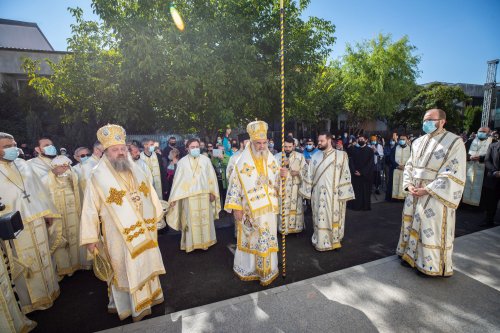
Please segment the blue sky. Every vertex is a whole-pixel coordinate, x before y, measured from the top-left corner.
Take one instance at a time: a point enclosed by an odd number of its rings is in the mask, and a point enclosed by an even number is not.
[[[499,31],[500,13],[500,0],[413,0],[312,0],[304,16],[316,16],[332,21],[336,26],[336,41],[332,58],[337,58],[343,54],[346,43],[354,43],[375,37],[379,33],[392,33],[394,41],[408,34],[411,43],[418,48],[417,52],[422,58],[419,68],[422,72],[418,82],[423,83],[434,81],[457,82],[483,84],[486,78],[487,60],[500,58],[500,35]],[[71,35],[70,25],[74,21],[65,8],[78,6],[83,8],[86,19],[95,19],[90,7],[91,0],[0,0],[0,18],[36,22],[40,27],[55,50],[66,50],[66,39]]]

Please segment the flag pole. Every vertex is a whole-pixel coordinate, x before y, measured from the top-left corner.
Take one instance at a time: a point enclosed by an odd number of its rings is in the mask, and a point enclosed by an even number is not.
[[[285,85],[284,62],[284,0],[280,0],[280,68],[281,90],[281,122],[282,138],[281,167],[284,168],[285,166],[285,153],[284,149],[285,137]],[[285,278],[286,276],[286,239],[285,216],[285,189],[286,177],[281,177],[281,219],[282,241],[282,277]]]

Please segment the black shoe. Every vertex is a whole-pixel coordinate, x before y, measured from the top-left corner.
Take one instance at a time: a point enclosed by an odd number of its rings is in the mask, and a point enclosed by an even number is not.
[[[402,265],[400,266],[411,268],[411,265],[407,262],[401,259],[400,264]]]
[[[431,276],[427,275],[419,270],[417,268],[417,272],[416,270],[418,276],[423,278],[427,278]]]

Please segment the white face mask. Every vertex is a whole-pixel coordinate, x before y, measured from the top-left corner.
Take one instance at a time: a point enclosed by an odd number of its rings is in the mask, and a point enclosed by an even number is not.
[[[200,148],[193,148],[191,149],[190,150],[190,155],[195,158],[199,157],[200,155]]]

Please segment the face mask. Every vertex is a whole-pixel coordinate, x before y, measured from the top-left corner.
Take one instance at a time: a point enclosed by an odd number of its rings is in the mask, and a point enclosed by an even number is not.
[[[359,148],[361,146],[357,143],[354,145]]]
[[[477,137],[481,140],[483,140],[487,138],[487,133],[483,132],[478,132]]]
[[[148,150],[150,153],[154,152],[155,148],[155,146],[149,146]]]
[[[57,155],[57,151],[55,147],[56,146],[50,145],[43,148],[44,154],[48,156],[55,156]]]
[[[270,149],[274,148],[274,144],[272,143],[270,143],[269,146],[269,148],[272,148]]]
[[[358,146],[364,146],[366,142],[363,140],[359,140],[358,142]]]
[[[395,143],[392,139],[390,142],[390,146],[394,146],[395,144]]]
[[[288,158],[290,156],[291,152],[285,152],[285,156]]]
[[[427,120],[423,122],[423,124],[422,128],[425,133],[429,134],[434,132],[437,128],[435,122],[436,121]]]
[[[80,160],[80,164],[81,162],[82,164],[89,159],[89,156],[84,156],[86,157],[82,157]]]
[[[309,150],[312,150],[313,149],[313,145],[312,144],[308,144],[307,146],[306,144],[306,148]]]
[[[234,148],[239,148],[239,145],[237,143],[233,143],[232,146]]]
[[[372,146],[373,145],[376,145],[377,143],[377,141],[371,141]]]
[[[4,149],[4,154],[3,158],[6,160],[13,161],[19,156],[19,151],[17,147],[12,147]]]
[[[198,148],[194,148],[190,150],[190,155],[195,158],[196,158],[200,156],[200,149]]]
[[[220,143],[218,144],[222,143],[222,140],[221,139],[217,139],[217,143]]]
[[[172,147],[175,147],[176,145],[176,143],[175,142],[168,144]]]
[[[406,144],[406,140],[399,140],[399,142],[398,142],[400,146],[405,146]]]

